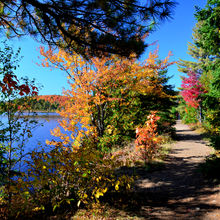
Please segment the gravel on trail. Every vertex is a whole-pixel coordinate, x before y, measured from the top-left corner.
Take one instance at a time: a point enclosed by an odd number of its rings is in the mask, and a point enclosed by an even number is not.
[[[139,217],[144,219],[173,220],[177,219],[214,220],[220,220],[220,186],[216,186],[205,180],[200,172],[198,172],[198,165],[204,161],[206,157],[213,152],[212,148],[208,146],[207,142],[203,140],[201,135],[192,130],[186,125],[182,124],[180,120],[178,120],[176,126],[177,137],[178,141],[171,145],[171,151],[165,162],[165,169],[160,170],[149,173],[147,172],[141,175],[141,176],[137,183],[138,190],[141,197],[142,203],[141,209]]]

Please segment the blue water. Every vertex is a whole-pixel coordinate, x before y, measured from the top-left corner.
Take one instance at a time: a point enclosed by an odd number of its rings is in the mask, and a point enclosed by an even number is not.
[[[32,130],[32,137],[27,140],[25,150],[27,152],[32,150],[39,146],[39,145],[44,146],[47,139],[48,140],[60,140],[51,135],[50,131],[52,130],[59,125],[58,120],[60,120],[60,118],[53,118],[47,117],[49,118],[44,117],[46,118],[35,118],[35,119],[38,123],[37,127]]]
[[[37,126],[33,129],[31,129],[32,135],[32,137],[26,139],[24,147],[23,155],[27,155],[23,157],[23,160],[28,158],[28,153],[29,153],[34,150],[40,150],[42,146],[46,152],[50,150],[51,148],[52,147],[46,145],[46,140],[50,140],[48,141],[54,140],[59,141],[59,138],[57,138],[51,135],[50,131],[57,127],[59,125],[58,121],[61,120],[61,119],[58,114],[54,113],[36,113],[41,117],[28,118],[29,120],[33,119],[37,121]],[[0,116],[0,121],[5,125],[7,120],[5,116]],[[13,147],[15,147],[19,144],[19,140],[18,142],[13,144]],[[23,166],[18,169],[24,171],[25,169]],[[1,130],[4,126],[4,125],[0,128]]]
[[[58,120],[60,120],[61,119],[57,113],[36,113],[41,117],[27,118],[30,120],[35,120],[37,123],[35,127],[31,129],[32,137],[28,138],[25,143],[25,152],[32,150],[40,144],[45,146],[45,142],[48,138],[48,140],[56,139],[57,141],[57,138],[54,138],[50,133],[51,130],[58,126]],[[7,120],[5,116],[1,116],[0,119],[3,124],[7,124]]]

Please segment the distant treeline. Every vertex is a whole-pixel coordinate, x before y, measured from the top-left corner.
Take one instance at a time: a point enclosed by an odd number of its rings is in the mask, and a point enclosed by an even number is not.
[[[58,110],[64,106],[64,104],[67,99],[67,97],[59,95],[40,95],[42,96],[38,96],[31,101],[31,109],[37,111],[54,111]]]

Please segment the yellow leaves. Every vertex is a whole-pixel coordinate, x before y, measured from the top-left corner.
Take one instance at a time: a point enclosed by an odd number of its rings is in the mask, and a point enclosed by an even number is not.
[[[54,184],[56,184],[58,183],[54,180],[52,180],[53,185]]]
[[[95,194],[95,196],[98,200],[99,197],[104,195],[103,192],[102,192],[98,190],[97,190]]]
[[[113,132],[113,128],[115,128],[111,125],[109,125],[108,124],[107,129],[108,134],[112,134]]]
[[[87,197],[89,196],[85,193],[84,192],[83,199],[89,198]]]
[[[128,189],[132,188],[131,187],[129,183],[127,185]]]
[[[120,182],[118,181],[117,181],[115,186],[115,190],[118,191],[119,190],[119,186]]]
[[[105,188],[101,188],[97,189],[97,187],[96,187],[93,193],[96,199],[97,199],[101,196],[105,196],[103,195],[107,192],[108,188],[106,186]]]
[[[59,127],[55,127],[57,128],[54,128],[51,132],[52,135],[56,137],[59,137],[61,134],[60,128]]]
[[[36,207],[33,209],[31,210],[35,212],[38,211],[45,210],[44,206],[40,206],[42,207]]]
[[[1,205],[7,202],[6,201],[3,197],[2,197],[0,197],[0,203]]]
[[[99,182],[100,181],[102,177],[101,176],[95,179],[97,180],[95,181]]]
[[[56,145],[57,142],[53,141],[46,140],[46,144],[49,145]]]

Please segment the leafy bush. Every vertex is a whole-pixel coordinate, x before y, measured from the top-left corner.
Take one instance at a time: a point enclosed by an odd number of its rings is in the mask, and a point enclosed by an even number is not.
[[[78,150],[71,150],[67,148],[63,148],[63,145],[59,142],[54,149],[47,153],[43,150],[40,152],[32,152],[31,156],[31,160],[27,162],[29,166],[28,174],[18,179],[14,196],[13,215],[22,215],[29,216],[35,213],[53,213],[61,210],[63,206],[69,206],[76,210],[81,204],[88,206],[98,202],[100,197],[104,196],[107,191],[113,191],[117,192],[126,190],[130,190],[133,181],[133,177],[129,177],[123,174],[119,175],[115,172],[117,168],[121,166],[121,162],[115,157],[105,153],[98,151],[95,144],[81,146]]]
[[[216,152],[216,153],[210,156],[206,159],[206,162],[201,165],[200,168],[202,172],[206,178],[211,179],[215,181],[220,182],[220,171],[219,173],[220,167],[220,152]]]
[[[214,136],[211,136],[210,139],[210,145],[217,150],[220,150],[220,136],[218,135]]]
[[[198,121],[197,117],[198,115],[197,109],[194,108],[190,106],[186,106],[185,109],[185,111],[182,116],[182,119],[185,124],[195,123],[199,122]]]
[[[147,162],[151,162],[153,158],[157,155],[159,147],[159,143],[161,142],[160,136],[159,138],[157,131],[157,126],[156,122],[161,118],[157,116],[156,117],[156,112],[151,112],[151,114],[146,118],[148,119],[145,123],[145,125],[141,128],[137,128],[136,131],[136,144],[137,150],[140,155],[140,157],[144,160],[145,164],[145,166]]]

